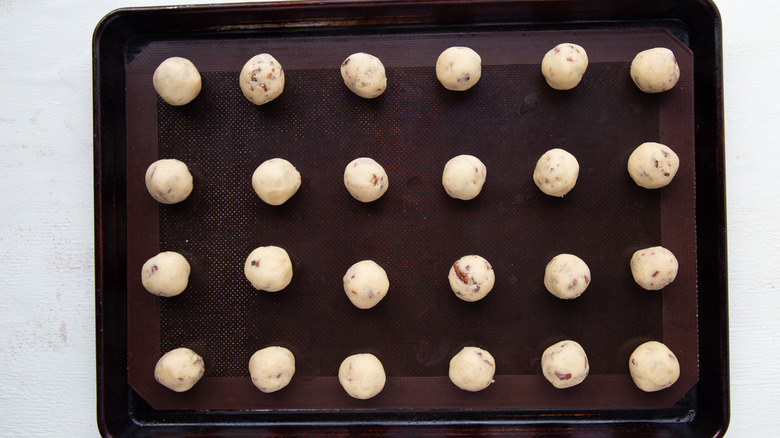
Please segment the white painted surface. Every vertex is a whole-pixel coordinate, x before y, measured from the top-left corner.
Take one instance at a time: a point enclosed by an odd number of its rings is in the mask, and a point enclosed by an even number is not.
[[[99,18],[117,7],[166,4],[162,1],[0,0],[0,436],[96,436],[92,157],[92,121],[91,37]],[[778,288],[780,281],[780,173],[778,169],[780,141],[780,88],[777,84],[780,61],[776,48],[780,46],[780,3],[775,0],[716,0],[724,21],[724,62],[727,152],[732,416],[729,437],[774,436],[780,428],[780,357],[776,335],[780,332]]]

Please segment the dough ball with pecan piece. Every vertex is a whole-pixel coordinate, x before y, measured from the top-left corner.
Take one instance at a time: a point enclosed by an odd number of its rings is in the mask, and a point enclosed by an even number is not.
[[[172,297],[180,294],[187,288],[191,268],[185,257],[176,252],[169,251],[160,253],[146,261],[142,268],[141,278],[144,288],[152,294],[164,297]]]
[[[486,167],[481,160],[476,157],[469,155],[459,155],[449,160],[445,165],[442,178],[442,183],[448,195],[454,198],[464,200],[470,200],[476,197],[480,193],[486,178]]]
[[[441,53],[437,60],[436,67],[436,74],[439,81],[446,89],[454,91],[465,91],[476,85],[481,76],[481,58],[479,54],[472,49],[467,47],[459,47],[458,46],[448,48]]]
[[[386,382],[386,375],[382,364],[378,358],[370,353],[363,353],[350,356],[345,359],[340,366],[338,375],[339,381],[346,392],[352,397],[358,399],[369,399],[375,396],[381,392]]]
[[[637,284],[647,290],[659,290],[665,287],[674,281],[678,272],[679,264],[677,259],[671,251],[661,246],[656,246],[643,249],[636,251],[633,255],[630,262],[630,266],[633,277]]]
[[[255,56],[248,60],[241,70],[239,78],[239,85],[245,97],[251,102],[256,105],[261,105],[269,102],[275,99],[283,92],[285,83],[285,76],[281,65],[274,57],[267,53],[263,53]]]
[[[465,347],[451,359],[449,369],[449,379],[459,388],[468,391],[475,392],[486,388],[492,383],[496,368],[495,361],[492,355],[485,350],[475,347]]]
[[[371,202],[377,200],[387,191],[389,184],[388,177],[383,167],[371,158],[362,157],[354,160],[346,166],[344,174],[344,182],[345,186],[351,195],[360,202]]]
[[[343,285],[346,295],[352,303],[352,304],[361,309],[365,309],[372,308],[384,298],[389,288],[389,281],[385,270],[375,262],[370,260],[365,260],[356,263],[349,268],[343,278]]]
[[[570,153],[562,149],[556,148],[546,152],[538,161],[533,174],[534,181],[541,191],[550,196],[562,197],[568,193],[575,185],[579,174],[579,164],[575,157]]]
[[[246,259],[244,271],[246,277],[256,289],[271,292],[276,292],[285,288],[291,281],[293,273],[291,261],[287,252],[282,248],[275,246],[268,246],[264,247],[259,247],[252,251]]]
[[[637,387],[643,391],[648,392],[655,392],[672,386],[678,379],[680,375],[680,368],[679,363],[676,357],[668,347],[662,343],[655,341],[649,341],[637,347],[630,357],[629,362],[629,370],[632,378]]]
[[[288,200],[297,192],[301,185],[301,175],[293,165],[287,160],[280,158],[275,158],[264,161],[254,172],[252,178],[252,186],[259,197],[265,202],[270,205],[277,206],[282,204]]]
[[[544,284],[547,290],[553,295],[562,299],[573,299],[579,297],[586,289],[590,283],[591,277],[589,268],[585,262],[580,258],[571,254],[559,254],[552,259],[545,268]]]
[[[452,290],[458,298],[470,302],[477,301],[484,298],[493,288],[495,281],[495,274],[493,269],[489,262],[481,256],[475,255],[468,255],[461,258],[454,263],[450,269],[448,279]]]
[[[680,70],[673,52],[667,48],[658,47],[643,51],[637,54],[631,63],[630,72],[631,77],[639,89],[646,93],[658,93],[667,91],[674,87],[678,81],[680,76]]]
[[[190,60],[180,57],[172,57],[165,60],[158,66],[153,75],[153,86],[162,99],[167,103],[174,106],[179,106],[187,104],[196,98],[201,90],[202,83],[200,74],[195,66]]]
[[[629,158],[627,167],[630,177],[641,187],[652,189],[660,188],[669,184],[672,180],[678,171],[680,162],[676,153],[667,146],[659,143],[651,142],[647,142],[642,144],[633,151]]]
[[[183,392],[192,388],[201,378],[205,371],[204,361],[198,354],[188,348],[178,348],[168,352],[159,359],[154,370],[154,376],[157,382],[170,389],[176,392]]]
[[[174,204],[184,201],[191,193],[193,189],[193,178],[186,164],[176,159],[161,159],[151,164],[147,169],[145,176],[145,181],[147,189],[151,196],[160,203],[167,204]]]
[[[559,389],[563,389],[575,386],[581,383],[587,376],[589,372],[589,363],[585,352],[581,345],[574,341],[568,340],[564,340],[553,345],[547,348],[542,355],[541,360],[541,365],[543,374],[548,381],[555,387]]]
[[[579,84],[588,66],[588,58],[586,52],[581,46],[570,43],[563,43],[558,45],[544,55],[541,66],[542,73],[549,86],[557,90],[568,90],[573,88]]]
[[[342,64],[341,67],[341,75],[346,85],[352,92],[361,97],[370,99],[378,97],[385,91],[387,84],[387,80],[384,66],[378,57],[362,52],[351,54]]]
[[[252,355],[249,361],[249,369],[252,382],[258,389],[265,393],[269,393],[277,391],[287,386],[290,382],[295,372],[295,359],[293,354],[288,349],[278,346],[272,346],[257,351]]]

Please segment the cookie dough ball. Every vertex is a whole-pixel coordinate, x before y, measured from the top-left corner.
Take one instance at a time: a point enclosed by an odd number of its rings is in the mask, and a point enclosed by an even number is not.
[[[546,379],[555,387],[559,389],[563,389],[575,386],[581,383],[587,376],[589,372],[589,363],[585,351],[577,342],[569,340],[565,340],[551,346],[544,351],[541,360],[542,372]]]
[[[448,279],[452,290],[458,298],[470,302],[477,301],[485,297],[493,288],[495,281],[495,274],[493,269],[489,262],[481,256],[475,255],[469,255],[461,258],[452,265],[449,272]]]
[[[643,391],[648,392],[655,392],[672,386],[678,379],[680,375],[680,368],[679,363],[676,357],[669,348],[662,343],[655,341],[649,341],[639,346],[632,354],[629,361],[629,370],[632,378],[637,387]]]
[[[187,165],[180,161],[175,159],[161,159],[151,164],[148,168],[145,175],[145,181],[147,189],[152,197],[159,202],[165,204],[175,204],[183,201],[189,196],[193,189],[193,178],[189,171]]]
[[[538,161],[533,174],[534,181],[541,191],[550,196],[562,197],[568,193],[575,185],[579,174],[579,164],[575,157],[570,153],[562,149],[556,148],[546,152]]]
[[[370,260],[365,260],[356,263],[349,268],[343,278],[344,291],[351,302],[357,307],[361,309],[365,309],[372,308],[384,298],[389,288],[389,281],[385,270],[375,262]]]
[[[679,168],[679,159],[676,153],[667,146],[659,143],[651,142],[646,142],[637,147],[629,157],[627,168],[631,177],[639,186],[650,189],[660,188],[669,184],[676,174]]]
[[[195,99],[201,91],[201,77],[196,67],[190,60],[180,57],[172,57],[163,61],[156,69],[153,76],[153,84],[154,88],[163,100],[170,105],[177,106],[185,105]]]
[[[486,168],[482,161],[475,157],[470,155],[459,155],[449,160],[445,165],[442,178],[442,183],[448,195],[454,198],[464,200],[470,200],[476,197],[480,193],[486,178]]]
[[[465,347],[451,359],[449,370],[449,379],[459,388],[468,391],[475,392],[484,389],[494,382],[493,377],[495,373],[495,361],[492,355],[485,350],[475,347]]]
[[[641,287],[647,290],[659,290],[673,282],[676,277],[679,265],[677,260],[673,253],[664,247],[658,246],[639,250],[634,253],[630,262],[631,271],[634,279]]]
[[[367,353],[353,355],[346,358],[340,366],[338,377],[340,383],[346,392],[352,397],[358,399],[369,399],[375,396],[381,392],[386,382],[386,376],[382,364],[376,356]]]
[[[301,175],[289,161],[281,158],[273,158],[262,163],[255,171],[252,177],[252,186],[259,197],[265,202],[270,205],[277,206],[282,204],[292,197],[297,191],[301,184]]]
[[[351,55],[341,64],[341,75],[347,87],[358,96],[365,98],[375,98],[381,95],[385,91],[387,84],[387,80],[384,66],[378,58],[370,54],[359,52]]]
[[[637,54],[631,63],[630,72],[631,77],[639,89],[647,93],[658,93],[670,90],[676,85],[680,75],[680,71],[675,57],[672,51],[666,48],[659,47],[643,51]]]
[[[386,172],[374,159],[362,157],[354,160],[346,166],[344,174],[344,184],[351,195],[356,199],[362,202],[371,202],[380,198],[387,190],[389,185],[389,181]]]
[[[264,53],[255,56],[248,60],[240,72],[239,83],[241,89],[245,97],[251,102],[256,105],[261,105],[269,102],[275,99],[283,92],[285,81],[284,71],[279,63],[274,57],[269,54]]]
[[[292,264],[287,252],[282,248],[275,246],[268,246],[264,247],[259,247],[250,253],[246,260],[244,271],[246,277],[256,289],[271,292],[276,292],[282,290],[291,282],[292,276]]]
[[[160,253],[146,261],[142,268],[141,278],[144,288],[152,294],[164,297],[172,297],[180,294],[187,288],[191,268],[185,257],[175,252],[169,251]]]
[[[442,52],[438,58],[436,66],[436,70],[437,78],[446,89],[454,91],[464,91],[469,89],[475,85],[479,80],[481,76],[481,57],[473,49],[466,47],[450,47]]]
[[[581,46],[570,43],[563,43],[558,45],[544,55],[541,66],[542,73],[549,86],[557,90],[568,90],[573,88],[579,84],[588,66],[588,60],[586,52]]]
[[[168,352],[159,359],[155,367],[154,376],[157,382],[170,389],[176,392],[183,392],[192,388],[201,378],[205,372],[205,368],[203,360],[199,355],[190,349],[186,348],[178,348]]]
[[[554,257],[548,264],[545,270],[544,285],[551,294],[562,299],[573,299],[579,297],[587,288],[591,279],[590,271],[586,263],[580,258],[571,254],[561,254]]]
[[[272,346],[257,351],[252,355],[249,361],[249,370],[252,382],[258,389],[265,393],[269,393],[277,391],[283,388],[289,384],[295,372],[295,359],[292,353],[288,349],[278,346]]]

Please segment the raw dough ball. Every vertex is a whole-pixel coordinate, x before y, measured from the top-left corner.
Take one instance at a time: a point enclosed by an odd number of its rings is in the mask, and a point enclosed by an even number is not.
[[[354,305],[361,309],[367,309],[373,307],[384,298],[389,288],[389,281],[385,270],[376,263],[370,260],[365,260],[356,263],[349,268],[343,278],[344,290],[347,296]]]
[[[445,165],[442,178],[442,183],[448,195],[454,198],[464,200],[469,200],[475,198],[480,192],[486,179],[486,166],[477,158],[470,155],[459,155],[449,160]]]
[[[350,396],[357,399],[369,399],[375,396],[381,392],[386,382],[386,377],[384,369],[378,358],[371,354],[367,353],[351,355],[343,361],[340,367],[338,376],[341,385]]]
[[[286,348],[277,346],[272,346],[257,351],[252,355],[249,361],[249,371],[253,384],[264,393],[269,393],[277,391],[283,388],[289,384],[295,372],[295,359],[292,353]]]
[[[341,75],[347,87],[353,92],[359,96],[365,98],[374,98],[379,96],[385,91],[387,84],[385,69],[379,58],[369,54],[360,52],[351,55],[341,64]]]
[[[546,379],[552,383],[556,388],[561,389],[572,387],[581,383],[587,376],[589,372],[589,363],[585,352],[581,346],[576,341],[566,340],[555,344],[546,349],[543,354],[541,360],[542,371]]]
[[[143,286],[146,290],[155,295],[166,297],[172,297],[180,294],[185,290],[187,286],[191,268],[185,257],[178,253],[169,251],[160,253],[146,261],[143,266],[141,276]]]
[[[203,360],[198,354],[187,348],[178,348],[168,352],[159,359],[155,367],[154,376],[157,382],[176,392],[183,392],[192,388],[201,378],[205,372],[205,368]]]
[[[245,63],[242,69],[239,79],[239,85],[245,97],[251,102],[256,105],[261,105],[269,102],[275,99],[283,92],[285,81],[284,71],[279,63],[274,57],[269,54],[264,53],[255,56]]]
[[[370,158],[361,157],[354,160],[346,166],[344,176],[344,184],[351,195],[356,199],[362,202],[371,202],[380,198],[386,191],[389,185],[389,181],[386,173],[382,166]]]
[[[680,368],[678,360],[668,347],[661,343],[656,341],[649,341],[639,346],[632,354],[629,361],[629,370],[632,378],[637,387],[646,392],[655,392],[672,386],[678,379],[680,375]]]
[[[162,99],[169,104],[175,106],[179,106],[187,104],[197,97],[201,89],[201,77],[197,69],[191,61],[187,59],[179,57],[172,57],[163,61],[156,69],[153,76],[153,86]]]
[[[495,280],[494,270],[487,260],[477,255],[469,255],[463,257],[454,263],[450,269],[448,279],[451,287],[456,296],[465,301],[473,302],[482,299],[492,290]]]
[[[630,72],[631,77],[639,89],[647,93],[657,93],[669,90],[675,86],[680,76],[680,71],[675,57],[672,51],[666,48],[659,47],[643,51],[637,54],[631,63]]]
[[[264,247],[259,247],[250,253],[246,260],[244,270],[246,277],[256,289],[270,292],[274,292],[282,290],[291,282],[292,276],[292,266],[290,258],[285,250],[276,246],[268,246]]]
[[[455,385],[461,389],[474,392],[484,389],[492,383],[494,383],[493,377],[495,373],[495,361],[492,355],[485,350],[475,347],[465,347],[450,360],[449,375],[450,379]]]
[[[544,284],[548,291],[555,296],[562,299],[573,299],[579,297],[587,288],[591,279],[590,271],[587,265],[583,260],[576,256],[571,254],[561,254],[554,257],[547,265],[545,271]]]
[[[634,253],[630,262],[631,271],[635,281],[643,288],[647,290],[659,290],[673,282],[676,277],[679,265],[677,260],[673,253],[664,247],[658,246],[639,250]]]
[[[466,47],[450,47],[442,52],[438,58],[436,66],[436,70],[437,78],[446,89],[456,91],[464,91],[474,86],[479,80],[481,76],[481,57],[473,49]]]
[[[533,176],[536,185],[546,194],[552,196],[562,197],[568,193],[575,185],[579,174],[579,164],[575,157],[570,153],[562,149],[557,148],[547,151],[538,161]]]
[[[183,201],[189,196],[193,189],[193,179],[186,165],[181,161],[174,159],[161,159],[151,164],[148,168],[145,175],[145,180],[147,189],[152,197],[160,203],[169,204],[174,204]]]
[[[588,66],[588,60],[586,52],[581,46],[570,43],[563,43],[558,45],[545,54],[541,66],[542,72],[549,86],[557,90],[568,90],[573,88],[579,84]]]
[[[259,197],[265,202],[271,205],[277,206],[282,204],[292,197],[297,191],[301,184],[301,175],[290,162],[281,158],[273,158],[262,163],[254,172],[252,178],[252,186]]]
[[[669,184],[676,174],[679,167],[679,159],[676,153],[667,146],[659,143],[651,142],[646,142],[637,147],[630,156],[628,162],[628,171],[632,179],[640,186],[645,188],[652,189],[663,187]]]

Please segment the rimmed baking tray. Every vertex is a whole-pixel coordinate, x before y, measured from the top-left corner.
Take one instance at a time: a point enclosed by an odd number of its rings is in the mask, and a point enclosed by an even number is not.
[[[94,44],[98,361],[98,411],[101,430],[105,435],[338,434],[357,431],[377,434],[520,433],[593,434],[629,432],[646,436],[723,434],[728,423],[725,232],[719,16],[711,2],[517,2],[306,2],[119,10],[106,17],[96,29]],[[682,378],[669,390],[647,395],[633,387],[625,366],[632,348],[647,339],[663,340],[681,360]],[[672,144],[683,164],[673,184],[660,191],[639,190],[624,172],[628,154],[643,140]],[[554,390],[539,373],[539,357],[546,346],[564,338],[578,339],[590,356],[591,374],[582,385],[566,391]],[[164,105],[151,88],[151,72],[168,56],[184,56],[194,61],[203,76],[204,90],[194,102],[178,109]],[[257,293],[243,277],[240,267],[251,248],[268,244],[284,246],[294,259],[294,282],[280,294]],[[637,91],[627,74],[632,54],[655,45],[673,48],[683,73],[676,89],[659,96]],[[177,250],[189,258],[194,270],[187,293],[172,299],[157,298],[142,290],[138,273],[144,261],[161,250]],[[259,52],[273,53],[286,69],[286,92],[272,103],[257,108],[244,99],[235,83],[244,60]],[[302,190],[286,205],[274,209],[258,201],[248,181],[256,165],[273,155],[290,159],[303,174]],[[178,158],[189,163],[197,188],[184,204],[159,206],[146,194],[142,172],[157,158]],[[375,353],[384,362],[389,382],[380,396],[368,401],[352,400],[339,387],[334,374],[344,356],[363,351]],[[246,362],[253,351],[271,344],[285,345],[296,354],[298,368],[292,384],[277,394],[263,395],[249,382]],[[479,304],[457,301],[443,279],[452,260],[476,252],[489,259],[497,271],[496,289]],[[659,243],[671,248],[681,261],[680,277],[661,293],[647,293],[633,283],[626,262],[634,250]],[[392,291],[378,307],[364,312],[352,307],[341,291],[341,277],[350,264],[370,257],[388,269]],[[583,82],[571,92],[557,92],[546,86],[537,66],[544,52],[559,42],[575,42],[586,47],[591,62]],[[568,303],[555,299],[540,285],[545,263],[560,252],[574,252],[589,262],[595,280],[583,297]],[[582,169],[577,188],[561,200],[542,195],[529,178],[537,157],[551,147],[563,147],[578,157]],[[164,351],[186,345],[204,355],[208,373],[192,391],[176,395],[154,382],[153,365]],[[483,57],[483,78],[467,93],[448,93],[436,81],[432,66],[441,49],[454,45],[473,46]],[[450,357],[465,345],[481,345],[496,356],[496,383],[478,394],[456,390],[445,376]],[[388,92],[369,102],[348,93],[339,76],[338,64],[357,50],[380,56],[388,70]],[[488,181],[480,197],[467,203],[448,199],[439,182],[445,160],[461,153],[477,154],[488,166]],[[372,156],[387,169],[392,187],[380,201],[366,205],[351,200],[340,181],[343,168],[353,157]]]

